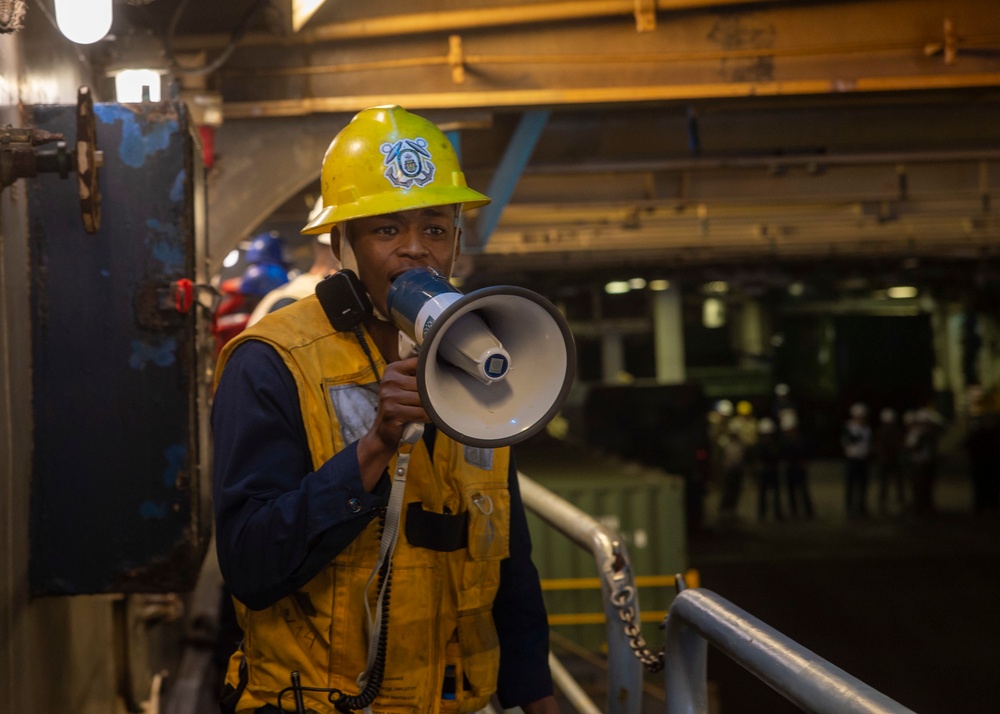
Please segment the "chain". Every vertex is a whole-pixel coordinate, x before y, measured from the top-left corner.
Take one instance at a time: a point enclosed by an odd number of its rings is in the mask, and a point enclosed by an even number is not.
[[[647,648],[647,644],[641,634],[640,625],[636,620],[635,610],[632,604],[632,588],[627,588],[612,595],[612,601],[618,610],[619,617],[624,624],[624,630],[629,640],[629,644],[635,655],[650,673],[660,672],[664,667],[665,656],[664,649],[655,654]]]

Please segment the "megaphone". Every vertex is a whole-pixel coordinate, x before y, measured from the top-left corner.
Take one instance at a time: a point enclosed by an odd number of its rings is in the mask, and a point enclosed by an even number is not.
[[[575,347],[567,321],[549,301],[527,289],[510,286],[488,287],[465,294],[457,290],[440,271],[430,268],[416,268],[399,275],[388,292],[387,306],[391,322],[419,346],[417,381],[421,402],[435,424],[450,437],[463,444],[484,447],[500,447],[520,442],[539,432],[556,415],[568,395],[575,372]]]

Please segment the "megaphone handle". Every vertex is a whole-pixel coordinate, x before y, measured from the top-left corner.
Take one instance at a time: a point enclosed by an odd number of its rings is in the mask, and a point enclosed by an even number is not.
[[[400,448],[405,444],[413,445],[418,442],[422,437],[424,429],[424,424],[417,422],[411,422],[406,424],[403,430],[402,436],[400,440]]]

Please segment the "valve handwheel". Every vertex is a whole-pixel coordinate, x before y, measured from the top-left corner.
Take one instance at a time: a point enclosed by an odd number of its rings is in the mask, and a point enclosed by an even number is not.
[[[96,134],[96,125],[92,94],[89,87],[83,86],[78,89],[77,117],[76,161],[81,212],[85,230],[89,234],[96,233],[100,226],[101,209],[100,205],[101,199],[98,178],[98,170],[103,164],[103,153],[97,149]]]

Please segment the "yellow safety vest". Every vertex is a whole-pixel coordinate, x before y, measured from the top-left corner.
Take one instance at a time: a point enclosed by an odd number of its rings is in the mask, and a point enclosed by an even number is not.
[[[464,446],[437,432],[432,460],[423,440],[414,446],[407,476],[399,536],[393,560],[388,631],[388,651],[383,684],[371,710],[388,714],[457,714],[483,709],[496,688],[499,648],[491,607],[499,584],[500,561],[509,555],[509,449],[483,449]],[[366,666],[369,635],[364,603],[366,583],[377,560],[382,526],[376,517],[359,536],[308,584],[264,610],[252,611],[234,598],[237,616],[245,635],[243,646],[230,659],[226,682],[237,687],[240,666],[245,659],[247,686],[236,707],[241,712],[277,703],[279,692],[291,685],[290,672],[299,671],[302,686],[335,688],[352,695],[360,692],[356,680]],[[314,295],[273,313],[229,342],[219,358],[217,380],[236,345],[253,338],[274,346],[295,379],[314,469],[366,432],[374,418],[377,390],[370,365],[354,334],[334,332]],[[407,522],[413,509],[467,519],[467,546],[450,552],[415,546],[407,540]],[[325,693],[305,692],[305,706],[312,712],[335,714],[336,710]],[[446,668],[454,677],[454,696],[441,697]],[[287,693],[282,701],[285,711],[294,711],[293,698]],[[372,613],[377,588],[373,585],[368,595]],[[380,372],[386,365],[374,350]]]

